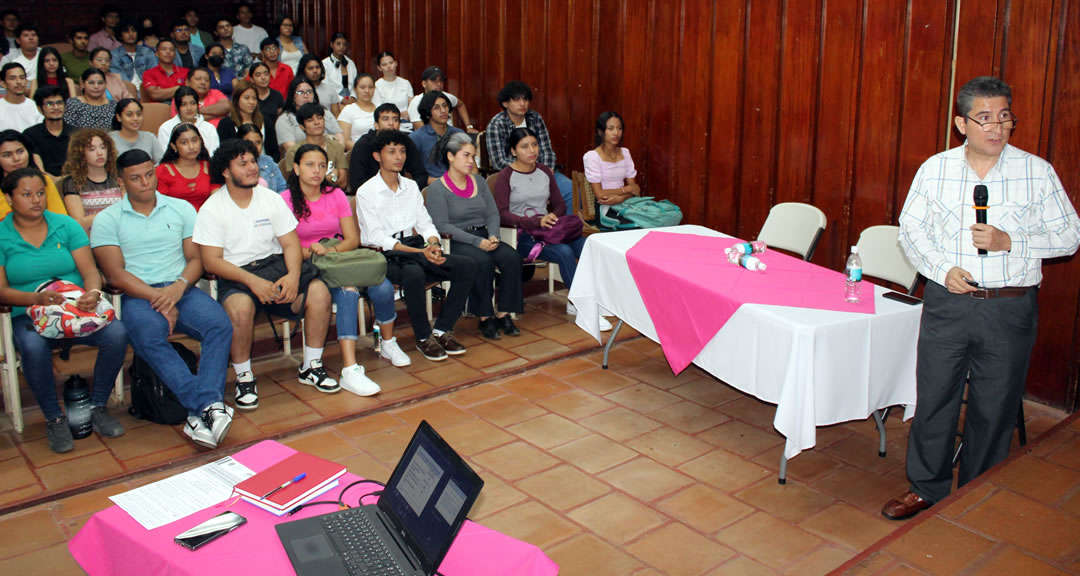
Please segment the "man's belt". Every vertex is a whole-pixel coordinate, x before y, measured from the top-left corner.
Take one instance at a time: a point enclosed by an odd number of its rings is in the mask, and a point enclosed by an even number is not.
[[[987,299],[1009,297],[1018,297],[1027,295],[1034,287],[1006,287],[1002,288],[978,289],[973,292],[969,292],[968,295],[976,299],[984,300]]]

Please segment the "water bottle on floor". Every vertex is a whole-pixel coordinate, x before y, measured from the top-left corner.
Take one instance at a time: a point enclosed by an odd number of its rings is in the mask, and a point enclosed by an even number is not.
[[[65,382],[63,395],[68,423],[74,438],[79,439],[88,437],[92,431],[90,394],[86,380],[77,375],[73,375]]]
[[[850,255],[846,263],[845,272],[846,279],[845,284],[845,300],[850,303],[860,303],[862,272],[862,263],[857,246],[852,246]]]

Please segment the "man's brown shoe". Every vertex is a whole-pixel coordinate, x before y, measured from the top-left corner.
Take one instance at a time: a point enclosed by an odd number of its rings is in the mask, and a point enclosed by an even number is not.
[[[466,351],[465,347],[456,340],[450,332],[444,332],[443,334],[433,337],[445,351],[449,355],[460,355],[465,353]]]
[[[885,504],[881,511],[882,515],[888,519],[897,520],[905,519],[913,516],[924,509],[929,508],[932,504],[911,491],[908,491],[900,496],[891,500]]]
[[[425,340],[416,342],[416,347],[427,360],[434,361],[441,361],[447,359],[447,354],[434,336],[431,336]]]

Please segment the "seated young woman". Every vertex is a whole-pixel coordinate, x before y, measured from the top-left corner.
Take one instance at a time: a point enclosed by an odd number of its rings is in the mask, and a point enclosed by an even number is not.
[[[279,193],[287,191],[287,183],[278,165],[264,150],[261,130],[253,124],[243,124],[236,131],[237,137],[253,143],[260,154],[257,160],[261,184]]]
[[[305,144],[300,146],[294,158],[293,170],[288,177],[288,190],[280,194],[298,220],[296,231],[301,243],[303,258],[309,258],[314,254],[325,254],[329,252],[348,252],[359,247],[359,229],[350,204],[343,191],[326,179],[328,161],[325,151],[316,145]],[[366,289],[372,302],[383,339],[380,348],[397,348],[393,332],[396,315],[394,311],[394,289],[390,281],[384,278],[381,284],[367,287],[339,287],[330,290],[332,300],[337,307],[336,326],[343,362],[340,384],[347,390],[362,396],[374,395],[380,391],[379,386],[365,375],[364,367],[357,364],[356,349],[358,337],[358,313],[360,302],[360,289]],[[328,248],[318,240],[336,237],[342,238],[338,245]],[[401,365],[399,357],[394,365]]]
[[[17,131],[11,129],[0,131],[0,179],[5,179],[7,175],[19,169],[33,166],[32,154],[28,151],[32,148],[29,141],[24,135]],[[45,209],[54,213],[66,215],[67,211],[63,201],[52,179],[44,174],[46,193],[46,202]],[[4,194],[0,194],[0,219],[4,218],[10,213],[11,209]]]
[[[500,242],[499,229],[501,216],[485,181],[472,173],[475,165],[475,147],[467,133],[457,132],[439,141],[435,149],[445,173],[428,187],[426,205],[433,222],[440,233],[451,234],[451,253],[469,258],[476,263],[477,275],[467,306],[469,312],[479,317],[479,330],[486,339],[499,339],[500,332],[511,336],[520,336],[520,330],[515,326],[510,313],[523,313],[522,274],[523,259],[513,248]],[[498,311],[493,311],[494,280],[496,268],[501,274]]]
[[[181,123],[172,130],[166,151],[161,162],[156,168],[156,174],[158,181],[158,191],[164,195],[188,201],[198,211],[216,188],[211,183],[209,164],[210,156],[204,145],[200,132],[192,123]]]
[[[270,68],[264,62],[257,62],[249,68],[248,80],[255,86],[259,109],[263,119],[263,135],[265,147],[264,153],[270,156],[276,162],[280,160],[280,151],[277,143],[276,124],[279,115],[284,111],[285,101],[281,92],[270,87],[271,77]]]
[[[374,114],[376,107],[373,101],[375,91],[373,78],[370,74],[360,73],[356,77],[353,89],[355,101],[344,107],[338,117],[338,121],[343,131],[345,141],[346,151],[350,150],[357,140],[375,128]]]
[[[69,98],[65,103],[64,122],[76,128],[94,127],[107,130],[111,127],[113,118],[115,114],[115,101],[108,99],[106,89],[106,75],[97,68],[92,67],[85,70],[81,77],[81,94]]]
[[[518,251],[523,257],[528,255],[538,242],[530,232],[550,228],[568,212],[552,171],[545,165],[538,163],[539,145],[536,133],[528,127],[512,129],[507,142],[508,152],[514,160],[499,173],[495,187],[495,200],[499,210],[502,225],[519,228]],[[557,264],[564,284],[570,289],[576,270],[577,260],[580,256],[586,239],[582,236],[565,244],[543,244],[538,258]],[[600,328],[603,332],[613,327],[605,318],[600,317]],[[577,311],[572,302],[567,302],[566,314],[576,315]]]
[[[118,155],[114,143],[105,131],[94,128],[86,128],[74,133],[69,143],[67,160],[63,169],[62,191],[68,214],[78,222],[88,234],[90,230],[95,216],[104,209],[120,201],[123,195],[117,177],[116,162]]]
[[[586,180],[590,185],[602,213],[606,213],[610,206],[618,204],[631,197],[640,195],[640,188],[635,180],[637,173],[629,150],[621,146],[624,128],[623,118],[617,112],[604,112],[598,118],[595,131],[595,149],[584,154],[583,158]]]
[[[161,160],[163,153],[163,149],[154,134],[142,130],[143,122],[143,106],[138,100],[131,98],[124,98],[117,103],[111,131],[109,135],[117,148],[117,157],[127,151],[133,149],[139,149],[145,151],[155,163]]]
[[[200,134],[202,142],[208,153],[212,155],[217,148],[220,142],[217,134],[216,127],[204,120],[200,113],[198,93],[188,86],[181,86],[174,94],[173,101],[177,111],[177,115],[165,121],[159,128],[157,138],[162,148],[166,150],[171,138],[174,128],[182,123],[192,124]]]
[[[246,80],[240,80],[235,83],[235,89],[232,93],[230,114],[219,121],[217,128],[217,133],[220,141],[238,137],[237,133],[240,126],[247,124],[252,124],[262,130],[265,124],[263,116],[260,109],[257,89],[253,83]]]
[[[90,250],[88,237],[80,225],[70,217],[46,211],[46,178],[37,168],[21,168],[7,174],[3,181],[4,196],[12,211],[0,224],[0,301],[13,305],[12,318],[12,335],[15,347],[20,354],[24,377],[46,419],[46,431],[50,449],[58,453],[70,452],[74,447],[73,436],[59,402],[53,372],[52,349],[64,341],[57,339],[47,339],[31,328],[31,319],[26,313],[26,306],[54,304],[63,302],[63,296],[53,291],[36,292],[36,287],[56,277],[86,289],[76,305],[84,311],[93,311],[102,297],[102,280]],[[105,437],[117,437],[124,433],[123,426],[108,413],[107,404],[117,376],[123,367],[129,337],[118,319],[98,331],[78,339],[78,343],[98,348],[91,395],[91,420],[93,430]]]
[[[210,89],[221,91],[228,99],[232,97],[237,79],[233,71],[228,68],[224,67],[225,59],[225,50],[222,44],[216,42],[206,47],[206,51],[198,63],[198,66],[207,68],[210,73]]]

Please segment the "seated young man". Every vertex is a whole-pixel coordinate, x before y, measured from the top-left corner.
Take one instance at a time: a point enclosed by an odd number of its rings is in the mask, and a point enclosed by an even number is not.
[[[197,214],[190,203],[162,195],[156,191],[157,180],[153,160],[145,151],[135,149],[118,156],[117,165],[120,186],[126,192],[124,199],[98,214],[91,232],[91,245],[96,260],[111,284],[124,292],[121,307],[133,348],[173,392],[189,414],[184,431],[194,442],[212,448],[220,444],[231,426],[233,409],[223,403],[229,347],[233,329],[222,307],[201,290],[193,287],[203,273],[198,249],[191,240]],[[200,340],[202,351],[197,374],[191,374],[187,365],[167,340],[175,330]]]
[[[326,179],[343,189],[348,181],[348,174],[344,146],[335,139],[326,137],[325,126],[325,108],[318,104],[309,103],[301,106],[296,113],[297,120],[300,124],[306,136],[304,140],[296,142],[288,151],[284,158],[286,174],[291,174],[293,169],[293,158],[299,147],[305,144],[317,145],[327,153],[328,161]]]
[[[252,143],[243,139],[232,139],[222,143],[211,159],[211,180],[216,184],[224,184],[203,205],[196,220],[193,239],[198,246],[205,270],[219,277],[219,298],[234,328],[230,356],[237,377],[235,404],[239,409],[252,410],[258,407],[258,393],[250,361],[255,315],[264,306],[273,315],[295,318],[302,313],[305,320],[304,360],[299,373],[298,381],[327,393],[340,392],[340,385],[327,374],[321,359],[331,315],[331,298],[326,285],[306,272],[300,244],[296,231],[297,221],[283,199],[272,190],[259,186],[258,151]]]
[[[199,113],[206,122],[216,127],[222,118],[229,115],[231,111],[231,105],[229,100],[220,90],[212,89],[210,85],[211,81],[210,71],[206,68],[197,67],[188,71],[185,84],[196,92],[198,99]],[[177,109],[174,101],[171,107],[171,114],[176,115]]]
[[[47,85],[39,88],[35,93],[33,99],[43,117],[43,122],[32,126],[23,131],[23,135],[29,140],[34,149],[34,163],[43,167],[46,172],[55,179],[61,177],[63,165],[66,161],[70,137],[77,129],[64,122],[65,102],[62,94],[57,87]]]
[[[408,112],[409,118],[413,120],[412,124],[414,130],[420,129],[424,123],[420,118],[419,109],[420,102],[424,95],[430,92],[437,91],[442,92],[450,102],[451,111],[457,112],[468,133],[475,134],[479,132],[472,123],[465,103],[452,94],[442,89],[447,79],[444,71],[439,66],[430,66],[422,71],[421,82],[423,93],[417,94],[410,100]],[[454,125],[452,117],[446,121],[450,126]]]
[[[380,132],[399,129],[400,121],[400,112],[395,104],[389,103],[383,103],[374,110],[375,128],[363,135],[357,140],[349,162],[349,173],[350,189],[355,192],[366,182],[379,174],[380,167],[373,154],[376,135]],[[417,182],[427,178],[427,170],[419,151],[412,139],[407,139],[406,144],[406,158],[402,174],[406,177]]]
[[[400,175],[405,162],[408,136],[397,130],[387,130],[376,133],[373,156],[380,166],[380,173],[362,185],[356,195],[356,211],[363,244],[382,249],[387,260],[387,279],[403,288],[405,301],[418,349],[426,359],[436,361],[445,360],[447,356],[464,354],[466,350],[450,333],[461,314],[476,277],[476,263],[470,259],[442,253],[439,234],[426,210],[417,183]],[[432,331],[427,317],[425,297],[426,282],[450,279],[450,289]]]

